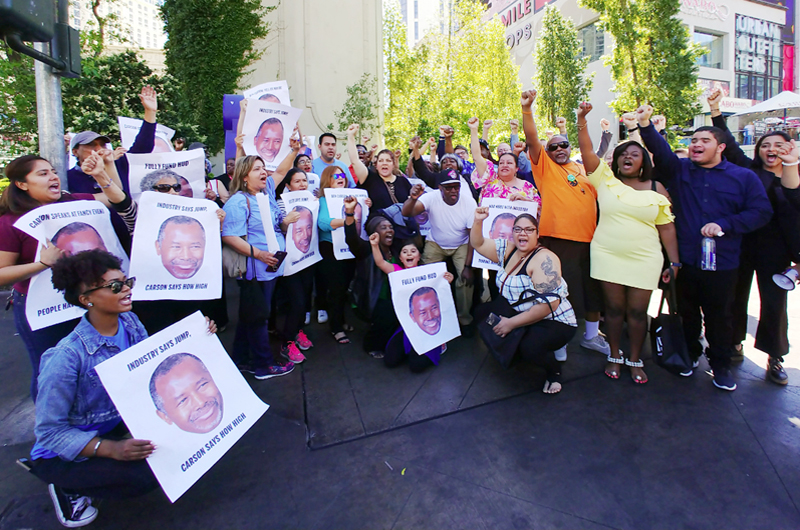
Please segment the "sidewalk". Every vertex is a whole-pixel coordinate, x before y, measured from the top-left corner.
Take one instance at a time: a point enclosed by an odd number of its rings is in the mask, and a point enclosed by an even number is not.
[[[390,371],[360,351],[361,332],[351,333],[352,345],[336,346],[325,326],[313,324],[308,331],[316,346],[308,352],[308,361],[286,377],[265,381],[248,380],[270,409],[256,426],[208,473],[173,506],[160,491],[137,500],[101,503],[99,517],[89,529],[346,528],[619,528],[800,529],[800,431],[788,419],[800,416],[800,372],[797,359],[786,359],[792,385],[782,388],[764,381],[761,354],[745,344],[747,358],[737,371],[739,389],[731,394],[712,387],[705,362],[691,379],[676,378],[648,362],[649,383],[642,388],[632,383],[625,372],[618,382],[602,375],[603,356],[570,344],[562,395],[542,395],[543,373],[522,365],[506,372],[496,366],[477,338],[453,342],[438,368],[414,376],[403,366]],[[0,369],[0,529],[59,529],[45,486],[12,462],[28,453],[32,440],[32,407],[27,396],[29,364],[9,313],[0,314],[0,334],[8,345]],[[790,314],[800,316],[800,296],[790,292]],[[800,341],[800,322],[790,322],[793,343]],[[235,325],[221,336],[229,348]],[[353,322],[362,333],[365,324]]]

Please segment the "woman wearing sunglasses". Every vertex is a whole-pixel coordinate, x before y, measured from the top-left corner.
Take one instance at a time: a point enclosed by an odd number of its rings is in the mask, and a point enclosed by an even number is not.
[[[643,384],[648,381],[640,356],[647,330],[646,316],[652,290],[657,289],[660,276],[666,282],[670,281],[669,270],[662,271],[663,259],[661,249],[662,243],[669,257],[674,278],[680,266],[676,233],[667,192],[661,184],[650,180],[652,166],[648,152],[636,141],[623,142],[614,149],[611,167],[599,159],[593,149],[586,122],[586,116],[592,109],[591,103],[583,102],[579,106],[577,122],[579,144],[584,165],[590,182],[597,190],[600,213],[599,222],[590,246],[591,276],[600,281],[604,293],[607,337],[611,350],[604,373],[611,379],[619,379],[622,364],[629,366],[633,383]],[[627,318],[630,346],[629,356],[625,360],[620,344],[624,322]]]
[[[139,320],[131,311],[131,291],[136,278],[125,278],[119,258],[105,251],[95,249],[59,259],[53,266],[53,286],[64,294],[65,301],[88,310],[73,331],[42,356],[39,383],[40,392],[36,404],[35,444],[31,452],[31,472],[48,484],[57,517],[62,525],[70,527],[85,526],[97,517],[97,509],[92,506],[92,497],[116,499],[138,496],[157,488],[158,484],[145,460],[157,448],[149,441],[124,437],[129,434],[108,394],[98,381],[95,366],[147,338],[148,334]],[[216,332],[215,322],[209,321],[208,334]]]
[[[26,298],[31,277],[54,265],[65,254],[49,241],[43,246],[37,240],[13,226],[20,217],[39,207],[59,202],[96,199],[92,194],[69,194],[61,190],[59,177],[51,164],[44,158],[34,155],[25,155],[12,161],[6,166],[5,173],[10,182],[0,199],[0,285],[13,285],[12,300],[16,330],[26,346],[32,366],[31,397],[36,400],[39,360],[44,351],[54,346],[76,326],[74,320],[32,331],[25,315]],[[117,177],[113,154],[110,150],[101,150],[85,158],[82,169],[85,173],[94,177],[102,189],[105,200],[101,201],[120,214],[131,231],[135,217],[135,205],[111,176]],[[123,224],[118,234],[121,241],[126,241],[128,235]],[[35,256],[40,245],[42,247],[38,262]]]
[[[519,342],[514,356],[533,363],[545,369],[546,377],[543,393],[554,394],[561,391],[561,368],[554,352],[563,347],[574,337],[577,327],[576,317],[567,296],[567,285],[561,275],[561,264],[559,258],[539,242],[537,219],[528,214],[521,214],[515,218],[511,240],[483,238],[483,221],[488,218],[488,207],[478,207],[475,213],[475,220],[470,233],[470,242],[474,249],[500,266],[496,281],[500,295],[510,304],[518,304],[503,315],[490,314],[495,302],[479,306],[475,311],[475,320],[481,322],[494,316],[493,332],[503,339],[519,328],[525,328],[522,337],[513,337]]]

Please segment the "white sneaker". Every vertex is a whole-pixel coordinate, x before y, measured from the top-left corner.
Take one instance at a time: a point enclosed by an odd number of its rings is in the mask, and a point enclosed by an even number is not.
[[[567,350],[566,346],[554,351],[556,360],[562,362],[567,360]]]
[[[86,496],[67,494],[60,488],[53,484],[49,484],[48,489],[54,505],[56,515],[60,523],[64,526],[70,528],[75,528],[87,525],[94,521],[98,514],[98,510],[91,505],[92,499]]]
[[[311,321],[311,314],[310,312],[306,312],[305,316],[304,325],[309,325]]]
[[[611,354],[611,350],[609,345],[602,334],[598,333],[595,337],[589,340],[582,338],[580,344],[582,347],[596,351],[608,356]]]
[[[326,323],[328,320],[328,316],[327,311],[323,310],[318,310],[317,319],[318,323],[323,324],[321,323]]]

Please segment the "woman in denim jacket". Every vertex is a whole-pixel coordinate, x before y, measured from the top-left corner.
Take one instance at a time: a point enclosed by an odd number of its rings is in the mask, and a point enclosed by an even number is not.
[[[127,429],[94,369],[97,365],[147,338],[147,332],[131,309],[131,291],[135,278],[126,279],[117,256],[101,250],[92,250],[59,259],[53,266],[52,282],[69,303],[86,308],[87,312],[73,331],[42,356],[39,373],[35,431],[36,441],[31,453],[31,472],[47,483],[60,522],[67,527],[85,526],[97,517],[97,509],[91,505],[92,497],[119,499],[141,495],[159,486],[145,460],[156,448],[150,441],[126,438]],[[209,333],[217,331],[213,321],[209,321]]]

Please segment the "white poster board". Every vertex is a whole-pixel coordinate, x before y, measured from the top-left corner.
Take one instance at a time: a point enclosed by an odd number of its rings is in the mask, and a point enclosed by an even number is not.
[[[42,243],[48,239],[65,253],[73,254],[97,248],[106,250],[122,260],[122,271],[127,273],[129,266],[128,257],[119,241],[111,223],[109,211],[101,202],[84,200],[54,203],[36,208],[18,219],[14,226]],[[31,278],[26,305],[26,316],[32,330],[36,330],[80,317],[85,313],[84,309],[70,304],[64,300],[63,294],[57,291],[52,284],[52,272],[49,267]],[[41,244],[35,258],[37,262],[40,258]]]
[[[158,184],[166,184],[171,185],[177,182],[181,187],[180,195],[185,197],[204,198],[206,186],[205,177],[205,155],[203,149],[197,149],[168,153],[132,154],[126,154],[129,165],[129,188],[133,200],[138,201],[144,191],[152,191],[152,186]]]
[[[291,103],[287,80],[276,81],[260,84],[243,92],[244,98],[276,103],[290,107]]]
[[[393,272],[388,275],[390,284],[393,304],[396,315],[405,334],[416,352],[421,355],[459,336],[460,330],[456,309],[450,285],[444,277],[447,268],[445,263],[441,262]]]
[[[243,147],[247,155],[258,155],[263,159],[266,169],[274,171],[283,160],[290,152],[289,140],[303,110],[266,101],[248,100],[248,105],[242,132],[244,136]]]
[[[326,188],[324,192],[329,213],[331,219],[344,219],[344,200],[349,196],[353,196],[358,200],[358,204],[354,213],[357,232],[363,239],[367,239],[365,225],[369,215],[369,208],[365,202],[369,195],[366,190],[354,188]],[[334,254],[337,260],[354,259],[355,257],[350,251],[346,241],[344,226],[331,231]]]
[[[222,287],[222,271],[220,223],[216,213],[218,206],[212,201],[205,199],[193,199],[150,191],[142,194],[139,202],[138,217],[133,237],[130,274],[138,279],[132,294],[132,300],[204,300],[220,298]]]
[[[414,217],[418,224],[420,233],[422,236],[427,237],[430,231],[431,227],[428,211],[423,211],[422,213]],[[426,183],[421,179],[413,177],[407,178],[412,185],[419,184],[425,187],[425,190],[423,194],[435,191],[433,188],[428,187]],[[462,189],[464,188],[464,184],[462,182]]]
[[[492,198],[483,198],[480,205],[489,208],[489,217],[483,221],[483,234],[485,238],[510,240],[515,219],[519,215],[525,213],[529,214],[536,218],[538,214],[538,202]],[[499,266],[478,252],[473,250],[473,267],[492,270],[499,270]]]
[[[282,250],[278,241],[272,215],[272,206],[268,196],[260,192],[256,197],[261,219],[269,252],[274,253]]]
[[[317,225],[319,206],[318,200],[307,190],[303,191],[285,192],[281,196],[287,212],[287,216],[296,211],[300,214],[300,218],[295,222],[289,225],[286,236],[286,248],[287,256],[284,262],[284,276],[289,276],[310,266],[322,259],[318,246],[318,232]]]
[[[95,371],[134,438],[151,441],[157,448],[146,460],[170,501],[174,502],[220,459],[256,422],[268,408],[254,393],[226,352],[216,335],[208,335],[205,318],[199,311],[98,365]]]
[[[120,116],[117,118],[120,132],[121,146],[129,150],[134,143],[143,123],[143,120]],[[174,152],[174,148],[171,141],[175,133],[174,130],[157,122],[156,126],[154,148],[152,153],[159,153]]]

